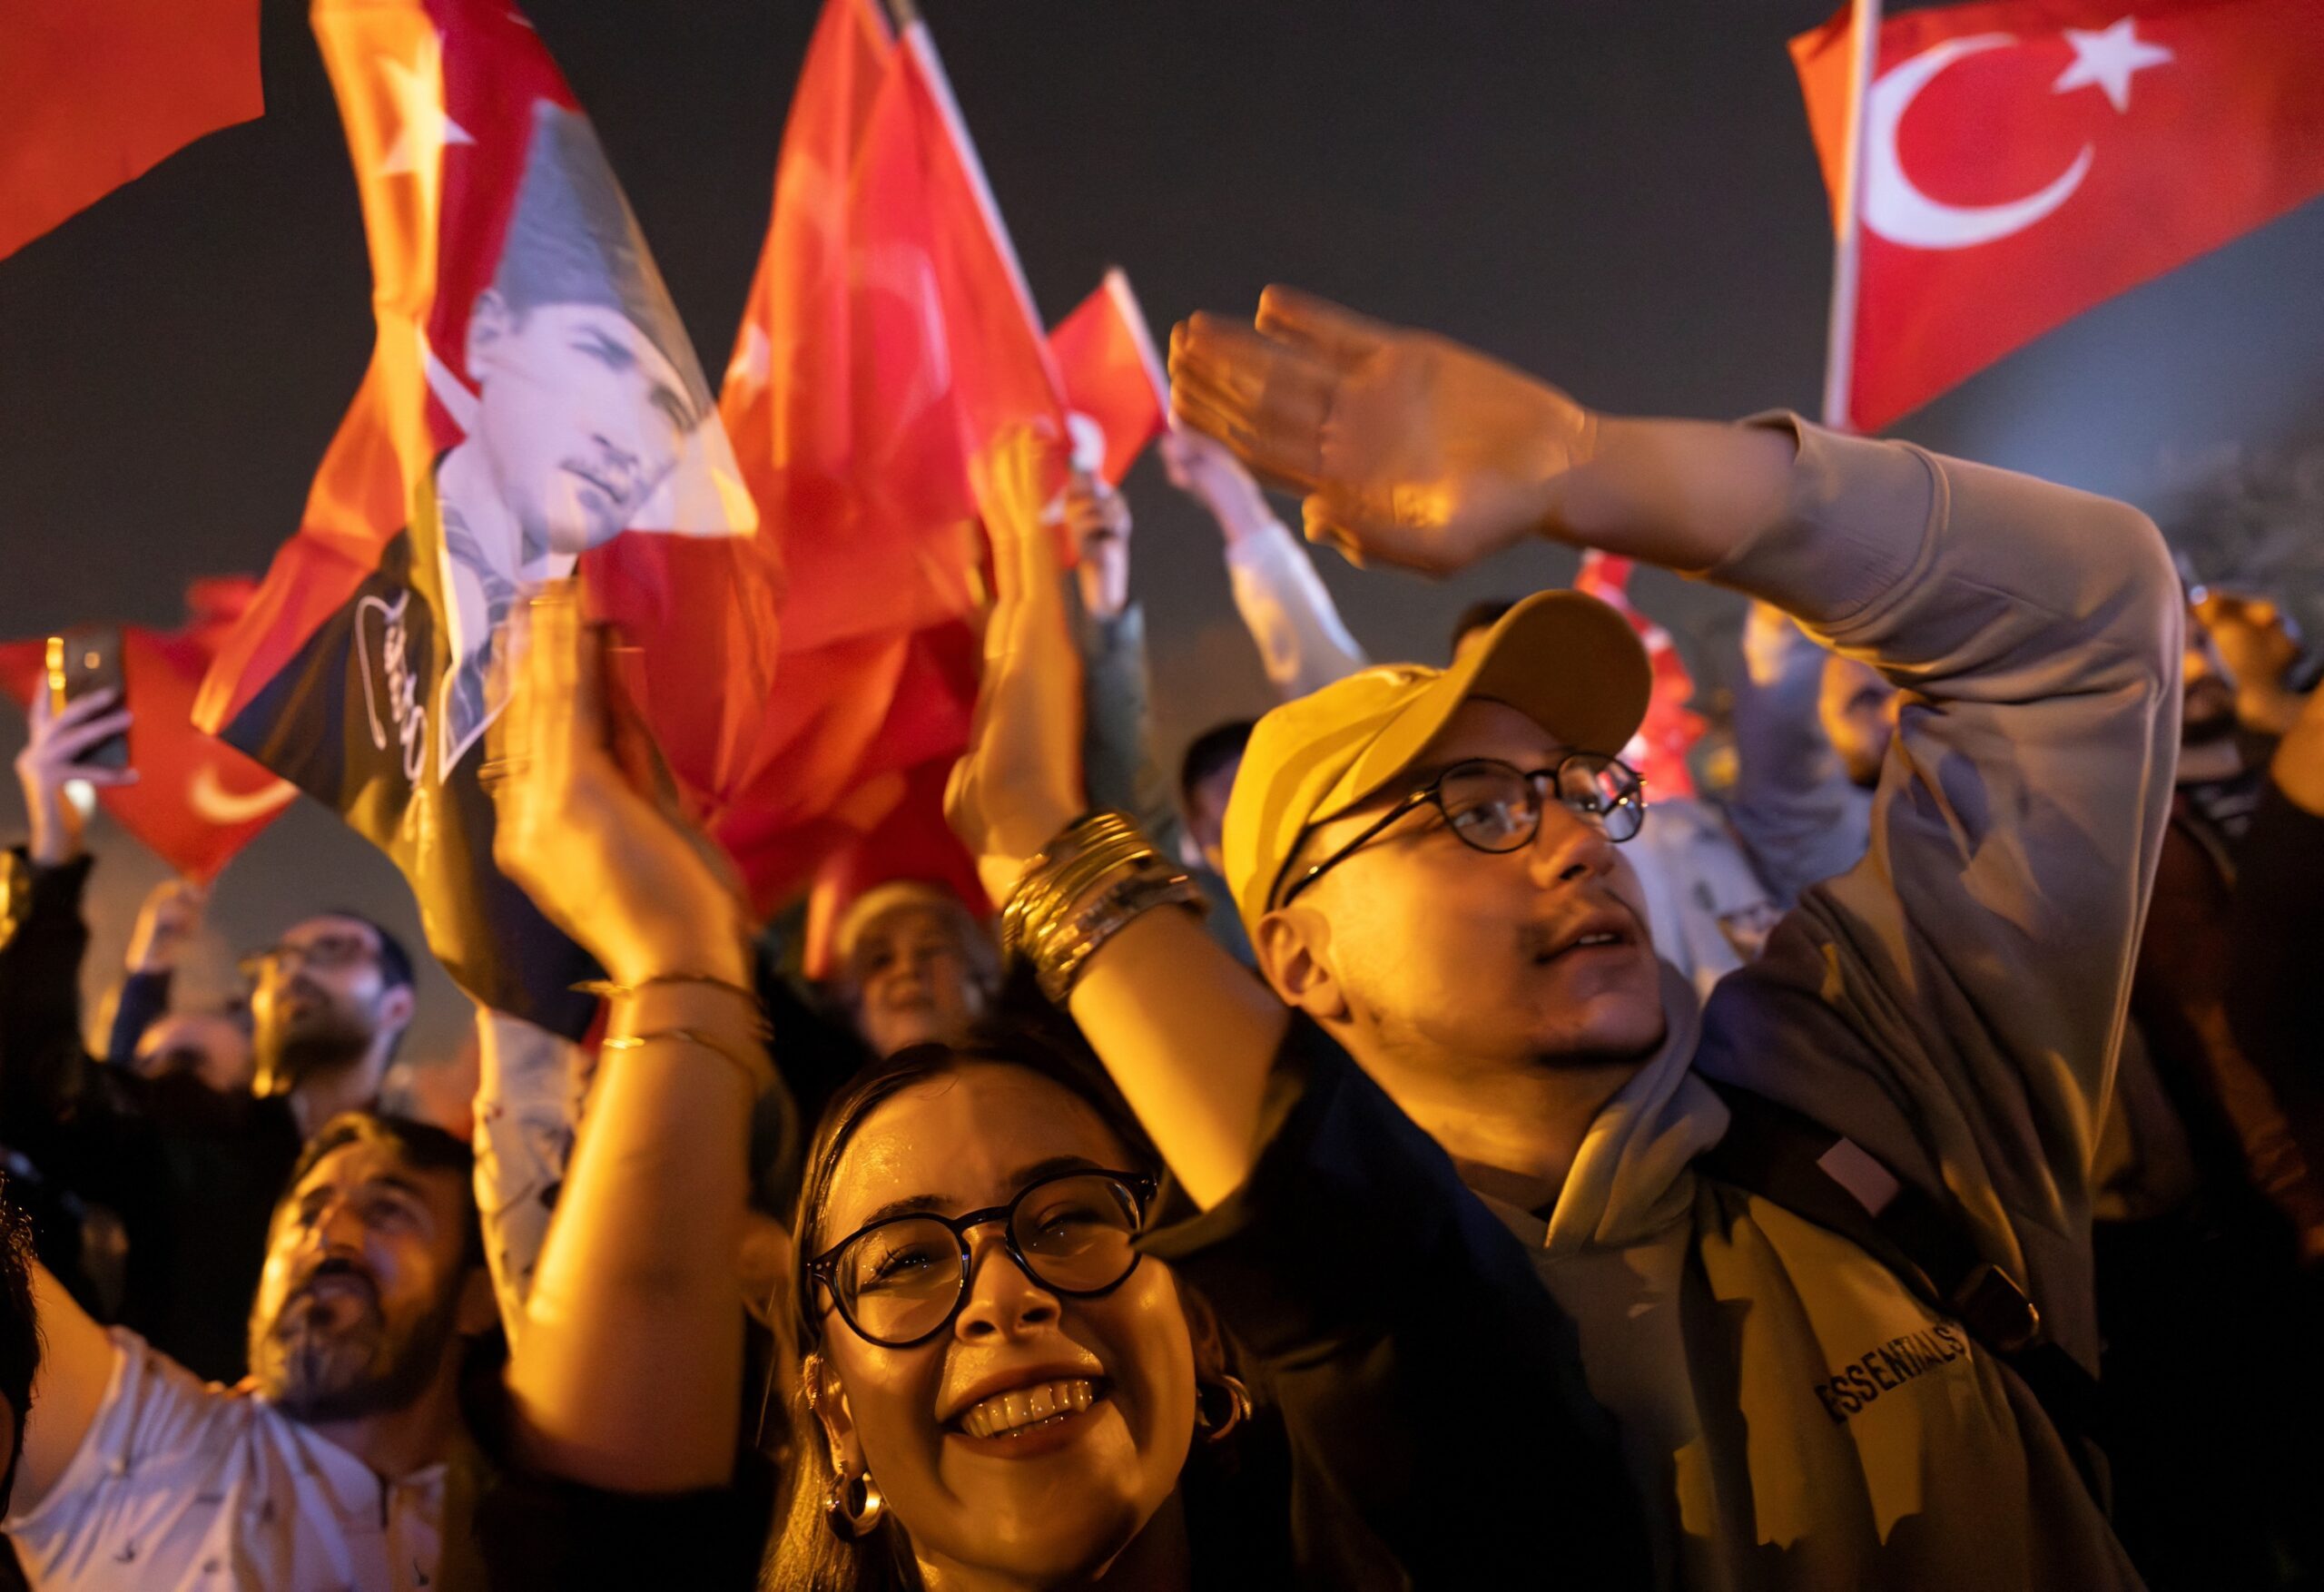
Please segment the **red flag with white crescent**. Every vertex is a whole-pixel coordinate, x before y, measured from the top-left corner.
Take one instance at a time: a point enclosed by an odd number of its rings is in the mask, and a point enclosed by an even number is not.
[[[296,788],[192,722],[193,699],[216,648],[257,589],[248,577],[222,577],[196,582],[188,593],[189,622],[172,633],[125,625],[121,632],[124,703],[135,715],[129,737],[130,765],[139,775],[137,782],[98,790],[98,800],[115,821],[184,876],[204,883],[288,808],[299,793]],[[34,692],[45,688],[45,637],[0,645],[0,689],[28,707]]]
[[[1880,25],[1861,109],[1856,213],[1845,214],[1854,37],[1848,11],[1790,43],[1843,241],[1843,284],[1852,240],[1855,306],[1836,305],[1836,422],[1874,431],[2083,310],[2210,251],[2324,192],[2324,7],[2310,0],[2004,0],[1906,12]]]
[[[504,0],[315,0],[310,15],[342,113],[369,242],[378,334],[371,365],[312,486],[303,519],[212,666],[195,709],[200,722],[338,811],[395,860],[414,889],[436,953],[465,990],[487,1004],[566,1034],[586,1027],[595,1003],[570,991],[588,962],[492,864],[493,808],[477,776],[505,689],[490,663],[509,610],[541,582],[579,572],[586,607],[638,624],[627,679],[696,805],[714,807],[753,736],[717,703],[696,701],[702,653],[756,637],[749,614],[773,609],[737,584],[705,594],[737,609],[684,612],[684,594],[705,595],[701,565],[619,546],[644,533],[722,539],[750,532],[757,521],[691,344],[589,124],[532,27]],[[763,561],[715,553],[702,562],[738,584],[756,579]],[[625,586],[627,568],[659,585]]]

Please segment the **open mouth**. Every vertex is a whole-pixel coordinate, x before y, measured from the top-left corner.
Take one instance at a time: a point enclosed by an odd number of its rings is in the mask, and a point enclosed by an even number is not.
[[[1061,1423],[1089,1410],[1106,1397],[1107,1385],[1103,1379],[1066,1378],[1032,1384],[989,1397],[969,1407],[947,1424],[965,1436],[976,1439],[1022,1439]]]
[[[1537,945],[1532,958],[1536,966],[1545,966],[1579,953],[1627,949],[1635,943],[1633,937],[1624,930],[1610,927],[1593,929],[1571,938],[1548,941]]]

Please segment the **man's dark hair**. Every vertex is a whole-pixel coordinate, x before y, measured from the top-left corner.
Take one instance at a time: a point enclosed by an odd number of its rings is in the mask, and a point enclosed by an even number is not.
[[[1452,632],[1452,648],[1456,652],[1464,638],[1473,631],[1489,628],[1496,624],[1516,605],[1517,599],[1495,598],[1473,602],[1462,611]]]
[[[382,924],[365,913],[345,909],[330,909],[313,916],[339,918],[365,924],[374,931],[379,942],[379,959],[385,985],[389,988],[413,988],[416,984],[415,965],[408,949],[399,939]]]
[[[1192,807],[1195,789],[1201,781],[1242,758],[1256,727],[1254,721],[1245,719],[1221,723],[1198,734],[1187,747],[1182,761],[1178,785],[1183,804]]]
[[[30,1223],[5,1186],[0,1186],[0,1398],[5,1398],[15,1415],[14,1440],[9,1450],[5,1474],[0,1474],[0,1508],[5,1508],[21,1457],[42,1349],[30,1276],[33,1251]]]
[[[291,1199],[301,1183],[325,1156],[351,1145],[369,1142],[391,1145],[401,1160],[417,1171],[450,1173],[461,1193],[463,1263],[483,1264],[485,1245],[474,1194],[474,1158],[469,1145],[443,1129],[414,1118],[386,1113],[355,1111],[343,1113],[328,1120],[303,1147],[279,1197],[277,1208]]]

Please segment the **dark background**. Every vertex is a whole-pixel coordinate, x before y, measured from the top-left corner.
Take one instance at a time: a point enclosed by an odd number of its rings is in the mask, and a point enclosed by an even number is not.
[[[1244,311],[1276,279],[1475,341],[1610,409],[1712,416],[1818,403],[1829,268],[1828,213],[1783,41],[1826,16],[1828,0],[1587,5],[1522,0],[928,0],[926,11],[1045,317],[1061,317],[1113,262],[1128,269],[1157,329],[1198,306]],[[364,368],[372,333],[361,223],[333,102],[300,5],[265,0],[266,117],[205,139],[0,265],[0,637],[96,618],[172,626],[189,578],[262,568],[296,524],[310,477]],[[2313,433],[2324,409],[2324,204],[2317,204],[2079,319],[1903,422],[1901,436],[2169,510],[2173,485],[2228,454]],[[812,0],[530,0],[527,9],[593,117],[711,371],[724,365],[764,229],[782,119],[816,9]],[[1137,588],[1149,614],[1164,753],[1211,722],[1268,704],[1256,657],[1231,606],[1215,532],[1147,460],[1133,476]],[[192,992],[222,990],[233,951],[266,942],[300,911],[333,902],[371,909],[420,942],[416,911],[390,867],[327,813],[301,802],[221,880]],[[1436,588],[1318,560],[1356,635],[1377,656],[1441,657],[1450,620],[1465,601],[1565,579],[1571,555],[1542,546]],[[108,977],[157,861],[99,820],[92,985]],[[1722,676],[1738,618],[1731,598],[1649,571],[1637,594],[1676,628],[1703,676]],[[433,969],[423,990],[422,1047],[447,1049],[467,1019],[453,990]],[[0,832],[21,832],[21,807],[8,781]],[[0,713],[0,750],[19,744],[15,716]]]

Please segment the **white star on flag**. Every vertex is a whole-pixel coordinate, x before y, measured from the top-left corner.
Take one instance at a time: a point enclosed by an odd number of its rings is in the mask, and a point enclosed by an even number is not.
[[[2064,33],[2075,54],[2075,60],[2053,84],[2053,93],[2063,93],[2095,83],[2102,87],[2117,113],[2128,112],[2132,74],[2142,70],[2173,60],[2171,50],[2138,39],[2134,18],[2125,17],[2102,31],[2065,28]]]
[[[409,66],[389,56],[379,60],[400,119],[396,137],[378,173],[382,176],[435,171],[446,145],[475,143],[473,137],[448,116],[441,102],[441,40],[430,34]]]

